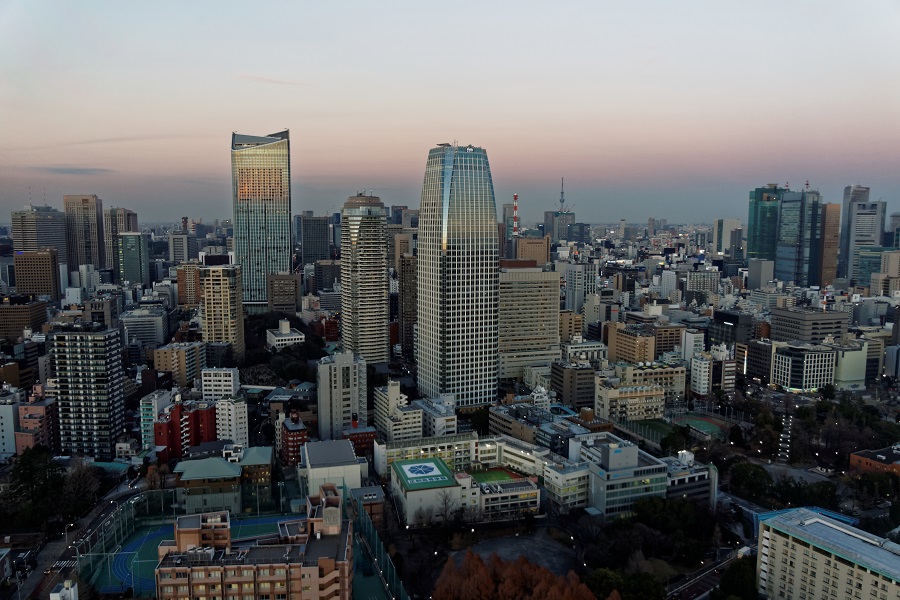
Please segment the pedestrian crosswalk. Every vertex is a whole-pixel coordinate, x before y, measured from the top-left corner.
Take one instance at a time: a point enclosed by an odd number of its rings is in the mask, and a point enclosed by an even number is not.
[[[77,560],[60,560],[53,564],[52,569],[64,569],[73,568],[77,566]]]

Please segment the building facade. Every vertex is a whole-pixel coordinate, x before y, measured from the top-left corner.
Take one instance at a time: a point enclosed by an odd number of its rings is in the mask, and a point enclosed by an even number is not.
[[[106,259],[106,268],[112,269],[116,273],[120,273],[120,258],[118,237],[120,233],[129,232],[140,232],[137,215],[134,211],[124,208],[112,207],[104,211],[104,240]]]
[[[559,319],[559,274],[537,268],[504,268],[499,273],[498,328],[498,362],[500,379],[523,379],[523,367],[535,364],[549,364],[560,356],[559,330],[556,324]]]
[[[483,148],[443,144],[429,152],[422,190],[418,242],[418,340],[417,348],[418,384],[423,396],[436,397],[448,393],[454,393],[458,407],[465,408],[491,403],[497,395],[498,305],[498,270],[499,248],[494,193],[487,153]]]
[[[341,227],[341,317],[342,339],[345,349],[363,357],[367,364],[386,363],[389,359],[388,314],[388,284],[385,236],[386,215],[384,205],[378,197],[359,195],[348,198],[343,208]]]
[[[66,223],[67,253],[68,251],[67,265],[70,271],[75,270],[81,265],[93,265],[98,268],[105,266],[106,260],[103,220],[102,200],[95,195],[65,195],[64,204]]]
[[[244,328],[243,321],[244,315],[242,289],[242,268],[238,265],[221,265],[223,266],[204,267],[199,270],[202,295],[203,317],[203,335],[205,341],[215,343],[230,343],[235,357],[242,357],[244,353]]]
[[[320,360],[317,370],[319,440],[340,440],[344,429],[358,422],[365,426],[367,422],[367,385],[366,360],[359,356],[355,356],[350,352],[342,352]]]
[[[285,130],[268,136],[256,136],[233,134],[231,147],[232,169],[235,262],[242,267],[242,302],[264,311],[267,300],[267,274],[290,272],[292,251],[291,234],[291,192],[289,132]]]

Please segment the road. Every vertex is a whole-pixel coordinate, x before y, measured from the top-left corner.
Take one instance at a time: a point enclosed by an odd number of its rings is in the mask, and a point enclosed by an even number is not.
[[[95,507],[85,516],[76,521],[76,527],[67,529],[64,536],[46,543],[36,557],[36,568],[21,582],[21,598],[30,598],[38,589],[41,597],[46,597],[50,590],[49,586],[54,585],[62,579],[60,570],[73,567],[76,560],[76,551],[73,546],[81,539],[83,544],[88,539],[95,540],[98,534],[98,528],[118,506],[122,506],[129,499],[145,491],[142,486],[132,489],[126,484],[121,484],[100,499]]]

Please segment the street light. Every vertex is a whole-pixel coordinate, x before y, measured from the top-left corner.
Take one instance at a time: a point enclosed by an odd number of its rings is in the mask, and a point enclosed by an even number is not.
[[[68,531],[69,529],[74,527],[76,523],[71,523],[66,525],[65,524],[64,532],[66,545],[68,545]]]

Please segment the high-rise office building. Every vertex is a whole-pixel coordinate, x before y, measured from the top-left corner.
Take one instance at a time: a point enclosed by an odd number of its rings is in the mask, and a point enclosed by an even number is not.
[[[85,456],[103,460],[112,460],[115,456],[115,438],[124,432],[124,412],[125,376],[122,366],[121,337],[118,327],[110,329],[95,323],[62,326],[51,334],[48,340],[51,370],[58,383],[56,398],[59,410],[60,450],[67,455]]]
[[[59,255],[56,248],[45,248],[40,250],[30,251],[15,251],[14,260],[17,293],[39,296],[48,296],[54,301],[60,298],[62,289],[60,280]]]
[[[319,217],[308,215],[301,215],[301,237],[302,235],[301,248],[302,264],[314,264],[320,260],[327,260],[331,258],[331,246],[329,234],[329,217]]]
[[[472,407],[493,402],[497,392],[498,294],[498,244],[495,199],[487,154],[483,148],[443,144],[429,151],[421,197],[418,246],[418,333],[417,356],[419,389],[426,397],[436,397],[442,394],[455,394],[457,407]]]
[[[22,210],[12,212],[11,218],[13,246],[14,251],[37,251],[43,248],[56,248],[61,263],[67,260],[66,224],[66,218],[64,213],[49,206],[29,206]]]
[[[822,249],[820,254],[821,260],[821,285],[826,286],[833,283],[837,275],[837,268],[839,257],[840,219],[841,205],[833,203],[822,204],[822,236],[821,241]]]
[[[850,261],[852,255],[851,234],[853,227],[850,226],[851,222],[851,206],[857,203],[869,203],[869,198],[870,188],[865,186],[853,185],[845,187],[843,195],[842,207],[840,244],[838,268],[837,277],[848,277]]]
[[[118,259],[116,261],[118,268],[117,276],[120,282],[140,283],[146,288],[151,286],[153,281],[150,274],[150,247],[149,234],[138,232],[119,232],[116,238]]]
[[[343,208],[341,222],[341,324],[343,345],[345,349],[363,357],[368,364],[386,363],[389,359],[388,314],[388,282],[385,231],[386,219],[385,206],[378,197],[359,195],[348,198]]]
[[[242,269],[240,265],[219,265],[199,268],[202,294],[203,318],[203,340],[212,343],[230,343],[235,356],[239,358],[243,357],[245,347],[244,342],[244,327],[243,322],[244,312],[242,298]]]
[[[79,266],[89,264],[99,268],[105,266],[105,248],[102,201],[95,195],[65,195],[64,200],[64,206],[66,221],[67,251],[68,252],[67,265],[70,271],[77,270]]]
[[[291,234],[291,193],[289,132],[285,130],[265,137],[233,134],[231,150],[233,195],[235,263],[240,264],[243,288],[243,302],[252,310],[264,311],[267,303],[266,276],[271,273],[291,272],[292,245]]]
[[[415,332],[417,317],[418,292],[417,287],[417,256],[410,254],[403,254],[400,258],[398,267],[399,293],[398,321],[401,352],[406,357],[415,357]]]
[[[724,219],[715,219],[713,225],[711,250],[713,254],[724,254],[730,249],[731,236],[731,232],[742,227],[740,219],[726,218]]]
[[[557,273],[536,268],[501,268],[499,276],[498,345],[498,378],[503,379],[523,379],[524,367],[539,364],[551,364],[560,356],[559,327],[559,278]]]
[[[193,235],[187,232],[171,232],[168,237],[169,251],[169,260],[178,264],[197,259],[199,255],[198,248],[197,238]]]
[[[106,267],[118,274],[120,269],[118,246],[118,237],[121,232],[140,232],[137,215],[134,211],[124,208],[112,207],[104,211],[104,236]]]
[[[821,197],[817,191],[804,190],[797,192],[786,192],[782,194],[777,231],[777,244],[775,262],[775,278],[784,282],[791,282],[800,287],[821,285],[822,218]]]
[[[581,313],[584,305],[585,298],[595,292],[597,288],[597,265],[592,263],[579,263],[581,264],[569,265],[565,273],[565,309],[573,311],[577,313]]]
[[[776,256],[778,218],[781,198],[787,190],[773,183],[750,191],[749,196],[749,211],[747,233],[746,258],[774,261]]]
[[[199,272],[201,265],[195,262],[191,262],[178,265],[176,269],[176,277],[178,292],[178,307],[185,309],[191,309],[199,306],[201,298]]]
[[[847,220],[842,223],[841,238],[842,243],[839,256],[838,271],[851,280],[856,280],[858,273],[858,253],[861,248],[869,246],[881,246],[886,214],[886,203],[882,201],[855,200],[852,192],[845,191],[845,199],[850,196],[850,200],[845,207]],[[868,188],[862,188],[867,191],[863,194],[857,194],[857,197],[868,196]]]
[[[355,422],[365,427],[367,419],[367,382],[366,361],[360,356],[355,356],[347,350],[321,359],[318,364],[317,373],[317,401],[319,436],[320,440],[341,440],[344,429],[353,427]]]

